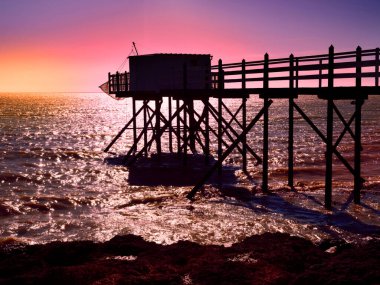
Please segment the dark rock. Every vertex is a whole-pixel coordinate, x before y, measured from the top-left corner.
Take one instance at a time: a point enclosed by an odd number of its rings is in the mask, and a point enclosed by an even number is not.
[[[226,248],[221,246],[209,245],[201,245],[187,241],[181,241],[175,244],[165,246],[145,241],[141,238],[133,235],[117,236],[105,243],[95,243],[88,241],[81,241],[65,243],[58,242],[42,245],[16,247],[5,250],[0,247],[0,284],[152,284],[354,284],[377,284],[380,279],[380,241],[372,241],[363,245],[348,246],[339,241],[325,241],[317,246],[304,239],[280,233],[274,234],[267,233],[262,235],[250,237],[241,242]],[[336,246],[340,248],[335,254],[329,254],[324,251],[331,246]]]

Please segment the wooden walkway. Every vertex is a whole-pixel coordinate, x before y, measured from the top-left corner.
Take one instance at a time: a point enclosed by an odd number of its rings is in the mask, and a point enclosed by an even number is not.
[[[294,185],[294,113],[298,112],[322,140],[326,147],[325,208],[331,208],[332,200],[332,170],[333,154],[352,173],[354,181],[354,202],[360,204],[360,190],[364,181],[361,175],[361,124],[362,106],[370,95],[380,95],[379,76],[379,48],[363,51],[359,46],[355,51],[335,53],[333,45],[326,54],[297,57],[291,55],[287,58],[270,59],[268,53],[260,61],[244,61],[224,64],[221,59],[212,69],[210,76],[212,88],[208,90],[189,90],[186,85],[186,66],[184,66],[184,85],[182,90],[163,90],[159,92],[129,92],[129,73],[109,74],[109,92],[121,98],[132,97],[132,118],[104,151],[108,151],[126,130],[131,129],[133,133],[133,143],[126,156],[126,161],[132,163],[142,155],[148,156],[149,151],[154,143],[157,154],[161,153],[161,137],[168,132],[169,151],[187,154],[188,151],[196,153],[199,146],[206,158],[210,156],[210,136],[217,138],[217,162],[213,164],[205,175],[187,195],[191,200],[215,171],[221,172],[223,162],[236,148],[242,156],[243,170],[247,171],[247,155],[252,155],[262,167],[262,190],[268,192],[268,166],[269,118],[268,111],[274,99],[285,99],[289,100],[288,119],[288,184],[292,189]],[[325,132],[319,129],[305,111],[300,108],[295,99],[303,95],[316,95],[319,99],[327,101],[326,119],[327,125]],[[256,153],[247,141],[247,135],[260,119],[263,123],[263,142],[261,154]],[[337,148],[345,135],[351,136],[354,146],[354,162],[352,166],[342,155]],[[252,116],[247,116],[246,99],[252,95],[258,95],[264,101],[261,110]],[[345,100],[350,104],[354,100],[355,110],[349,119],[344,118],[336,104],[335,100]],[[333,141],[334,112],[344,126],[337,140]],[[224,103],[225,99],[241,100],[240,106],[234,111]],[[201,113],[194,108],[194,100],[204,104]],[[166,113],[161,110],[163,100],[167,100],[168,109]],[[213,129],[210,124],[210,118],[217,122],[217,129]],[[217,98],[217,107],[210,105],[211,98]],[[142,126],[138,127],[138,121],[143,121]],[[253,117],[249,122],[246,117]],[[141,107],[137,108],[139,100]]]

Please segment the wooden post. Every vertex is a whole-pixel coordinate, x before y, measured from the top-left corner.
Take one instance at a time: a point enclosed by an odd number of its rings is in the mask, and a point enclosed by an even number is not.
[[[134,146],[137,140],[137,128],[136,111],[136,101],[133,97],[132,100],[132,105],[133,127],[133,136]],[[136,152],[137,150],[137,146],[136,144],[136,149],[133,150],[133,152]]]
[[[187,98],[186,97],[187,93],[186,91],[188,87],[187,69],[187,65],[188,64],[184,63],[183,68],[183,81],[184,97],[183,101],[185,106],[184,110],[184,114],[183,121],[184,119],[183,130],[183,143],[184,149],[183,164],[186,165],[187,163],[187,157],[188,137],[188,124],[187,115],[189,111],[189,103]]]
[[[320,67],[319,70],[319,88],[323,87],[322,86],[322,59],[320,59],[319,62]]]
[[[355,171],[354,180],[354,203],[359,204],[360,202],[360,192],[362,183],[361,178],[361,108],[364,100],[360,98],[356,98],[355,103],[355,146],[354,167]],[[362,68],[361,66],[362,62],[362,50],[360,46],[358,46],[356,52],[356,87],[359,88],[362,86],[361,78]]]
[[[380,76],[379,72],[380,58],[379,60],[380,54],[380,49],[378,48],[376,48],[376,56],[375,61],[376,59],[375,72],[375,86],[378,87],[379,87],[379,76]]]
[[[362,83],[362,77],[361,79],[362,73],[361,75],[362,69],[362,65],[361,67],[362,61],[362,49],[359,45],[356,50],[356,87],[360,88],[362,86],[361,81]]]
[[[191,98],[188,102],[189,123],[189,149],[195,152],[195,142],[196,130],[195,126],[196,124],[194,112],[194,102]]]
[[[172,153],[173,153],[173,136],[172,132],[173,126],[174,125],[170,124],[169,129],[169,152]],[[172,100],[170,96],[168,96],[168,113],[169,119],[172,115]]]
[[[155,105],[156,112],[155,117],[156,115],[155,133],[157,136],[156,137],[156,143],[157,155],[160,155],[161,153],[161,136],[159,136],[156,134],[159,134],[160,130],[160,110],[161,102],[163,102],[159,99],[156,99],[155,102],[156,107]]]
[[[299,79],[298,81],[299,73],[299,61],[297,57],[296,60],[296,88],[300,87],[299,86]]]
[[[144,100],[143,102],[143,106],[144,110],[143,113],[143,117],[144,127],[147,126],[147,105],[149,101],[148,100]],[[145,129],[144,134],[144,146],[145,150],[144,154],[147,158],[148,154],[148,148],[146,148],[148,140],[148,129]]]
[[[218,160],[222,158],[221,157],[223,153],[222,136],[223,136],[222,123],[223,112],[222,105],[222,99],[220,95],[218,98]],[[218,175],[221,176],[222,174],[222,166],[221,164],[218,168]]]
[[[263,167],[262,172],[263,170],[262,176],[263,174],[262,181],[262,191],[267,193],[268,189],[268,146],[269,126],[268,109],[269,105],[269,101],[267,95],[265,95],[264,98],[264,102],[263,125]],[[269,87],[269,56],[267,52],[264,57],[264,61],[263,82],[263,86],[264,90],[268,89]]]
[[[206,115],[205,116],[205,146],[206,154],[205,152],[206,158],[206,162],[208,165],[210,158],[210,135],[209,116],[209,97],[207,97],[204,101]]]
[[[288,128],[289,126],[288,133],[288,185],[292,190],[294,187],[294,106],[293,108],[294,103],[294,99],[291,95],[289,98],[289,121]],[[289,86],[291,93],[294,86],[294,56],[292,53],[289,58],[289,76],[290,80],[289,82]]]
[[[218,64],[218,89],[223,90],[224,88],[224,73],[222,61],[223,60],[219,59]]]
[[[220,91],[218,98],[218,160],[222,158],[221,157],[223,153],[222,136],[223,136],[222,129],[222,101],[222,95]],[[219,59],[218,64],[218,88],[221,92],[224,88],[224,75],[222,61],[223,60]],[[219,178],[222,174],[222,166],[221,164],[218,168],[218,172]]]
[[[184,149],[183,164],[186,165],[187,163],[187,157],[188,137],[188,123],[187,117],[188,107],[188,103],[186,99],[184,99],[184,104],[185,106],[183,114],[183,145]]]
[[[364,101],[361,99],[356,99],[355,106],[355,111],[356,115],[355,120],[355,156],[354,161],[355,167],[354,165],[355,170],[354,185],[354,203],[359,204],[360,202],[360,193],[362,185],[361,170],[361,115],[361,108],[363,104]]]
[[[246,135],[243,135],[242,140],[242,155],[243,155],[242,159],[243,165],[243,171],[247,173],[247,142]],[[246,115],[247,117],[246,110],[246,105],[247,99],[243,97],[242,102],[242,120],[243,132],[245,129],[247,124]],[[242,63],[242,90],[246,89],[246,62],[243,58]]]
[[[334,47],[331,45],[329,49],[328,74],[328,85],[329,91],[327,103],[327,124],[326,147],[326,158],[325,191],[325,206],[328,210],[331,208],[332,194],[332,166],[333,144],[333,102],[332,95],[334,84]]]
[[[176,129],[177,135],[177,153],[180,154],[181,152],[181,120],[181,112],[179,112],[177,116],[177,123],[176,121],[177,127],[177,131]],[[179,104],[179,99],[176,99],[176,110],[178,110],[180,109]]]

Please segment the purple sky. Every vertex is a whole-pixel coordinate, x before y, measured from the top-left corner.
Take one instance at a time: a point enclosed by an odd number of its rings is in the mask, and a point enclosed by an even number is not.
[[[260,1],[226,0],[213,1],[197,0],[116,0],[0,0],[0,91],[98,91],[97,86],[106,80],[107,72],[114,72],[131,50],[131,42],[135,40],[140,53],[170,52],[187,53],[211,53],[216,61],[219,57],[226,61],[239,61],[243,58],[250,60],[262,58],[264,53],[268,52],[272,58],[287,56],[291,53],[298,55],[326,52],[332,43],[338,51],[353,50],[360,44],[364,49],[380,47],[380,1],[370,0],[327,1],[273,0]]]

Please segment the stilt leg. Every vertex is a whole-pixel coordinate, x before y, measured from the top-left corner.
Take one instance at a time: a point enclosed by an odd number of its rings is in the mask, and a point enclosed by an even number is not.
[[[247,170],[247,142],[246,135],[244,135],[242,139],[242,154],[243,170],[246,174]],[[243,98],[242,105],[243,103],[242,110],[242,120],[243,130],[245,129],[247,124],[246,117],[246,103],[247,99],[245,98]]]
[[[333,104],[334,104],[332,99],[328,99],[327,102],[327,124],[326,147],[326,163],[325,186],[325,207],[328,209],[332,208],[331,207],[332,195],[332,167],[333,145]]]
[[[357,204],[361,203],[360,202],[360,191],[362,186],[361,171],[361,109],[363,102],[363,100],[359,99],[357,99],[355,103],[355,115],[356,113],[355,122],[355,148],[354,167],[355,171],[354,180],[354,202]]]
[[[137,139],[137,128],[136,111],[136,100],[134,99],[132,99],[132,104],[133,120],[133,136],[134,146]],[[133,151],[134,154],[137,150],[137,144],[136,147]]]
[[[156,105],[156,122],[155,129],[156,129],[155,133],[158,134],[160,131],[160,112],[161,100],[157,100],[155,101]],[[161,153],[161,136],[156,136],[156,141],[157,155],[160,155]]]
[[[268,106],[269,108],[268,98],[264,98],[264,103],[263,124],[263,163],[262,184],[262,191],[267,193],[268,189],[268,142],[269,130],[268,121],[269,117]]]
[[[288,143],[288,185],[292,190],[294,187],[294,109],[293,104],[294,106],[294,99],[290,97],[289,102],[289,122]]]
[[[173,153],[173,138],[172,127],[172,123],[171,126],[169,128],[169,152],[172,153]],[[168,111],[169,119],[172,115],[172,100],[170,96],[168,98]]]
[[[207,98],[204,102],[205,106],[204,106],[206,114],[205,117],[205,146],[206,154],[205,152],[206,157],[206,161],[207,165],[209,163],[210,155],[210,135],[209,116],[209,98]]]
[[[220,160],[223,153],[222,142],[222,135],[223,137],[222,128],[222,98],[218,98],[218,118],[219,116],[218,123],[218,160]],[[222,174],[222,165],[220,164],[218,168],[218,174],[220,178]]]

